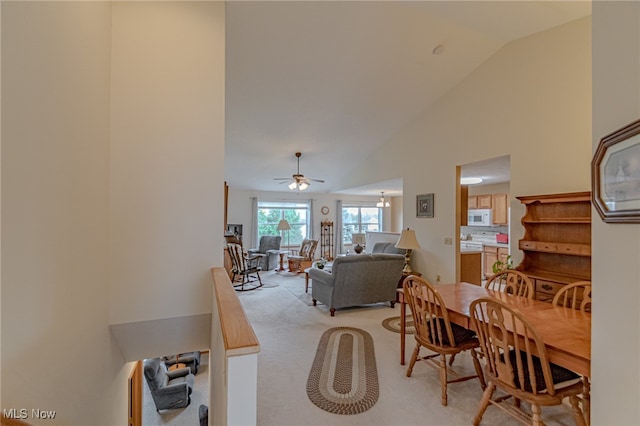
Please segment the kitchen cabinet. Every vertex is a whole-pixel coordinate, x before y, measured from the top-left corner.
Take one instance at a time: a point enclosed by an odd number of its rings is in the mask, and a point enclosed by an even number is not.
[[[468,209],[477,209],[478,207],[478,197],[476,196],[469,196],[468,199]]]
[[[591,192],[583,192],[515,197],[526,206],[526,212],[522,219],[525,232],[523,237],[519,242],[519,247],[523,252],[523,259],[517,269],[529,276],[535,285],[537,299],[550,301],[558,290],[568,283],[591,280]]]
[[[486,278],[490,277],[494,274],[493,271],[493,264],[498,260],[506,263],[509,253],[509,249],[505,247],[502,247],[485,245],[483,247],[483,266],[484,274]]]
[[[501,194],[488,194],[469,196],[468,199],[468,209],[492,209],[492,225],[507,225],[509,221],[508,212],[509,194],[503,193]]]
[[[461,262],[460,269],[460,277],[461,281],[479,285],[481,285],[482,265],[482,259],[481,261],[482,254],[479,250],[474,252],[460,252],[460,258]]]
[[[491,209],[492,207],[492,195],[490,194],[485,194],[483,195],[478,195],[477,198],[477,208],[480,209]]]
[[[492,194],[492,221],[494,225],[507,225],[509,220],[508,215],[508,201],[509,197],[508,194]]]
[[[468,196],[468,209],[492,209],[492,194],[485,194],[483,195]]]
[[[460,201],[459,212],[460,226],[468,226],[468,199],[469,201],[468,192],[468,185],[460,185]]]

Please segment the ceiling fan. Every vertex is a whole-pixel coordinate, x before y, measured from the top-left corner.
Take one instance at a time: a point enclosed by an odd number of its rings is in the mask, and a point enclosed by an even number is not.
[[[297,172],[290,177],[282,178],[274,178],[274,180],[282,180],[281,184],[282,183],[286,183],[289,181],[288,187],[292,190],[296,190],[303,191],[309,186],[311,181],[315,182],[324,183],[324,180],[314,179],[310,178],[306,178],[304,175],[300,174],[299,161],[300,161],[301,153],[296,151],[295,155],[297,158]]]

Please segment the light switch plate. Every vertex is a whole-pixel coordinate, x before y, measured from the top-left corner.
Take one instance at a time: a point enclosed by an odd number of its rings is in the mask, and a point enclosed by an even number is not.
[[[450,237],[445,237],[444,240],[444,244],[447,245],[452,245],[453,243],[453,239]]]

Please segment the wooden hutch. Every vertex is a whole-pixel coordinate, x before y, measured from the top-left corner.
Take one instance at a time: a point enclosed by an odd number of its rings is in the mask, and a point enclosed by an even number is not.
[[[591,192],[586,192],[570,193],[515,197],[526,207],[526,212],[521,221],[525,229],[524,237],[519,242],[519,248],[525,253],[521,264],[516,268],[531,278],[535,286],[537,300],[550,301],[558,290],[568,283],[591,280]]]

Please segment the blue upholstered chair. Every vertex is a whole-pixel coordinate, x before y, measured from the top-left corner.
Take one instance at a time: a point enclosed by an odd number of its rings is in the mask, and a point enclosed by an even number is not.
[[[181,353],[177,355],[163,356],[162,359],[165,364],[168,368],[177,363],[183,364],[190,369],[191,373],[197,375],[200,363],[201,355],[200,351]]]
[[[164,363],[160,358],[153,358],[144,360],[144,374],[157,410],[180,408],[187,407],[191,402],[190,397],[194,384],[195,379],[194,375],[190,373],[190,369],[186,367],[169,371]]]
[[[260,238],[259,247],[247,250],[247,254],[250,256],[258,254],[264,254],[260,264],[262,272],[274,269],[278,266],[279,254],[281,243],[281,236],[263,236]]]

